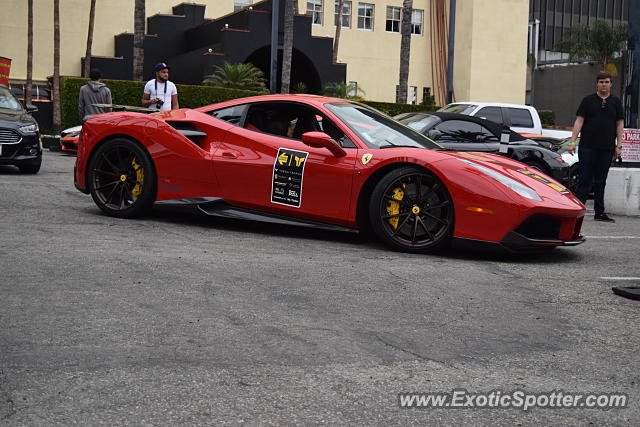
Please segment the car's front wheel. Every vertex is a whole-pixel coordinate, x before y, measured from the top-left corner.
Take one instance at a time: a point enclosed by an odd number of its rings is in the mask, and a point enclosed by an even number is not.
[[[426,253],[441,249],[449,244],[454,228],[454,208],[452,198],[442,181],[428,171],[415,167],[403,167],[391,171],[380,180],[373,190],[369,208],[370,221],[375,234],[386,244],[395,249],[407,252]]]
[[[88,182],[89,190],[95,203],[105,212],[112,216],[130,218],[141,216],[149,211],[155,200],[157,189],[157,182],[156,173],[151,159],[147,151],[138,144],[128,139],[114,139],[104,143],[98,147],[91,160],[88,169]]]
[[[540,172],[547,174],[549,174],[548,168],[546,167],[540,162],[536,160],[527,159],[523,161],[523,163],[532,168]]]
[[[37,163],[27,164],[21,164],[17,166],[22,174],[37,174],[41,168],[41,164],[42,160],[40,159]]]

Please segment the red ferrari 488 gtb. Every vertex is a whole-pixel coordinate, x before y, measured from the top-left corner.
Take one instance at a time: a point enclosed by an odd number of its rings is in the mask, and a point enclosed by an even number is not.
[[[147,115],[130,112],[100,114],[89,119],[82,127],[74,176],[76,188],[91,195],[97,205],[109,215],[128,218],[143,215],[155,204],[186,204],[194,206],[204,214],[344,230],[371,229],[389,247],[408,252],[432,252],[452,243],[487,243],[515,250],[547,249],[580,244],[585,240],[580,233],[585,207],[568,190],[549,177],[516,161],[490,154],[449,151],[422,135],[368,106],[340,99],[306,95],[269,95],[235,100],[195,109],[184,109]]]

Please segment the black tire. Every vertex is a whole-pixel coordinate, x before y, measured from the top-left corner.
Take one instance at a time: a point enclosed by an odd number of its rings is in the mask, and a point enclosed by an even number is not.
[[[371,225],[374,232],[385,244],[394,249],[412,253],[430,253],[445,248],[450,242],[455,222],[453,201],[442,181],[424,169],[413,167],[403,167],[391,171],[378,182],[373,190],[369,206],[369,213]]]
[[[142,146],[128,139],[114,139],[101,144],[91,158],[87,173],[87,180],[90,193],[95,203],[107,214],[115,217],[132,218],[141,216],[149,212],[155,200],[157,191],[157,179],[155,169],[149,154]]]
[[[568,188],[571,192],[575,193],[577,189],[579,176],[579,165],[580,164],[576,163],[570,167],[570,175],[568,184]]]
[[[35,164],[29,164],[19,165],[18,167],[21,173],[24,174],[37,174],[39,171],[41,167],[41,161]]]
[[[545,174],[549,174],[548,168],[540,162],[536,160],[524,160],[523,163],[527,165],[536,170]]]

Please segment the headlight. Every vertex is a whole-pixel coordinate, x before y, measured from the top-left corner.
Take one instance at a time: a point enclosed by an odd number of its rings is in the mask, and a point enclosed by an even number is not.
[[[31,124],[29,125],[21,126],[19,129],[20,132],[24,134],[30,133],[34,133],[38,131],[38,125],[36,124]]]
[[[462,162],[471,166],[489,176],[495,179],[515,192],[520,195],[531,200],[540,201],[542,200],[538,194],[532,189],[502,174],[468,160],[458,159]]]
[[[79,136],[82,127],[80,124],[79,126],[75,126],[64,130],[61,132],[61,136],[64,137],[75,137]]]

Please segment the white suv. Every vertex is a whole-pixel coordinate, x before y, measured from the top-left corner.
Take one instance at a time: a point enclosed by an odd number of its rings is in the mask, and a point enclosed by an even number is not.
[[[542,125],[537,111],[534,107],[525,105],[488,102],[456,102],[442,107],[438,111],[443,112],[456,113],[480,117],[500,124],[509,126],[511,129],[519,133],[542,134]]]

